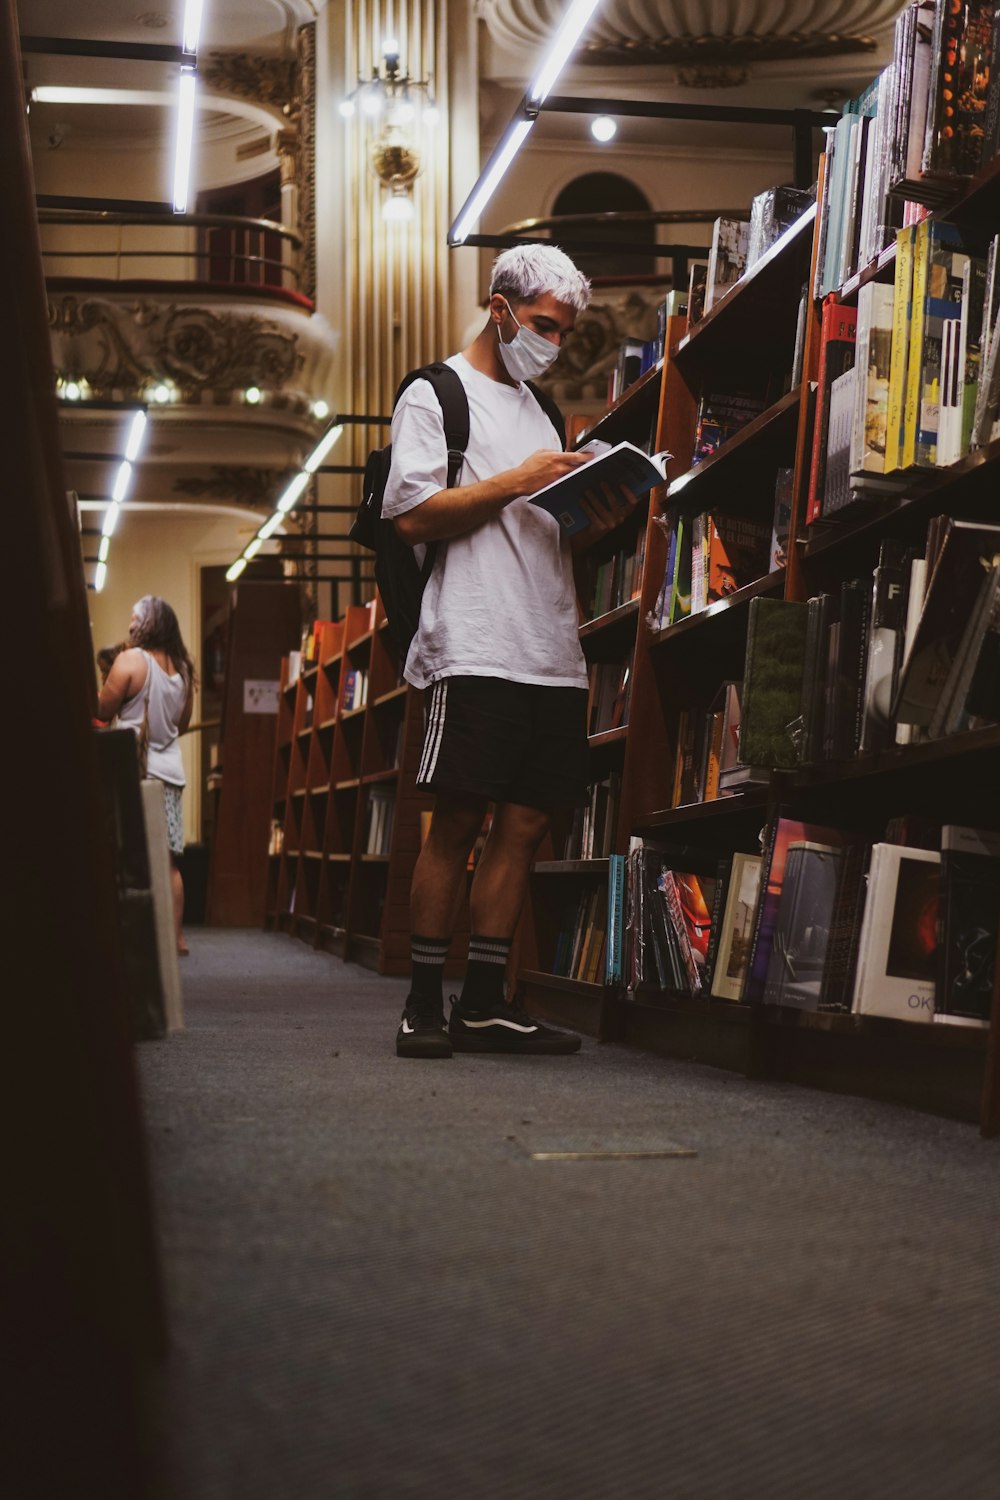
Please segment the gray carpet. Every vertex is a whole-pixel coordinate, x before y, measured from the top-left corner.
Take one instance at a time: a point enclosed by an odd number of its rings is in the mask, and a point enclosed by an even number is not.
[[[858,1099],[766,1083],[586,1041],[578,1057],[397,1061],[392,1044],[405,989],[282,936],[194,930],[184,970],[187,1031],[139,1050],[174,1344],[161,1391],[159,1466],[168,1500],[515,1500],[818,1500],[995,1498],[1000,1474],[1000,1143],[983,1143],[973,1127]],[[536,1159],[535,1152],[694,1152],[634,1159]]]

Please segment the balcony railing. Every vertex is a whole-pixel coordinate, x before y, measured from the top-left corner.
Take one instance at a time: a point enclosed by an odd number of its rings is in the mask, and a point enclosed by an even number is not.
[[[302,238],[284,226],[271,220],[214,214],[165,214],[39,209],[43,259],[47,277],[89,278],[112,281],[149,280],[204,283],[213,287],[268,288],[298,293],[300,277],[298,261]]]

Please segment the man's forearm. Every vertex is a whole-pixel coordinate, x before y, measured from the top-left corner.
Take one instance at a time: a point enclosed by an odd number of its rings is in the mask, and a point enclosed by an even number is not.
[[[516,486],[514,470],[502,472],[490,479],[473,484],[444,489],[395,519],[396,529],[404,541],[410,546],[448,539],[465,534],[498,515],[502,509],[522,492]]]

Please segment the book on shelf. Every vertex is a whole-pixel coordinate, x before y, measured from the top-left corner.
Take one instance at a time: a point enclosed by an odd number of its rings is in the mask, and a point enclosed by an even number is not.
[[[696,259],[689,262],[689,272],[687,300],[688,329],[692,328],[704,317],[709,265],[707,260]]]
[[[812,205],[814,198],[813,190],[780,185],[769,188],[753,197],[751,204],[751,212],[747,238],[746,269],[751,269]]]
[[[714,378],[710,387],[702,392],[698,405],[691,468],[719,452],[728,441],[764,411],[768,404],[767,394],[737,379]]]
[[[581,859],[585,860],[607,858],[613,847],[621,798],[621,772],[616,770],[590,785],[587,802],[575,809],[563,848],[562,857],[567,860]]]
[[[716,877],[677,867],[667,846],[633,837],[625,864],[625,900],[626,922],[623,970],[627,987],[633,990],[646,983],[694,997],[703,993],[702,975],[710,936],[710,917]]]
[[[935,993],[935,1020],[987,1025],[992,1015],[1000,899],[1000,832],[946,824],[941,831],[941,914],[937,981]]]
[[[641,591],[646,539],[646,527],[640,527],[632,541],[609,557],[605,557],[595,564],[593,579],[593,594],[589,619],[597,619],[638,597]]]
[[[725,598],[769,573],[771,538],[771,525],[746,516],[732,515],[716,510],[706,517],[707,544],[707,604]]]
[[[765,572],[773,572],[787,566],[793,499],[794,469],[783,466],[776,471],[774,506],[771,530],[770,551]]]
[[[995,88],[993,38],[996,7],[992,0],[937,0],[923,156],[921,166],[922,176],[959,178],[976,174],[983,160],[984,126],[991,87]]]
[[[631,657],[624,661],[595,663],[591,665],[589,676],[590,683],[588,706],[588,734],[593,736],[624,726],[628,721],[628,712],[632,678],[631,671]]]
[[[607,934],[607,900],[605,892],[595,884],[571,899],[564,908],[556,936],[552,969],[553,974],[574,980],[597,983],[603,972]]]
[[[1000,526],[988,526],[946,517],[941,548],[924,593],[917,622],[901,673],[893,712],[900,723],[922,727],[939,734],[943,726],[939,706],[948,711],[956,690],[951,678],[982,640],[996,590],[997,561],[1000,556]]]
[[[366,669],[350,668],[344,672],[341,685],[341,696],[340,703],[342,712],[348,712],[366,706],[369,675]]]
[[[612,853],[609,857],[606,962],[604,980],[607,985],[616,986],[621,984],[623,975],[624,918],[625,910],[625,855]]]
[[[893,322],[894,288],[889,285],[871,282],[859,289],[856,331],[855,379],[855,405],[851,420],[852,436],[849,461],[851,474],[862,472],[884,473],[885,467]]]
[[[840,305],[832,295],[824,301],[821,315],[816,404],[809,478],[806,519],[811,524],[823,514],[826,483],[827,451],[829,438],[831,393],[835,381],[854,365],[857,309]]]
[[[898,657],[898,643],[903,623],[903,606],[905,602],[904,569],[908,570],[908,558],[901,547],[883,542],[878,564],[873,572],[859,744],[859,753],[870,754],[888,748],[893,738],[892,706]]]
[[[741,705],[740,758],[741,763],[790,768],[797,764],[797,754],[791,728],[801,709],[807,605],[798,602],[757,597],[750,601]]]
[[[928,1023],[933,1020],[941,877],[941,854],[935,851],[877,842],[872,849],[867,894],[860,936],[852,1010],[860,1013]]]
[[[612,446],[600,445],[601,449],[590,460],[528,497],[529,502],[546,511],[558,521],[565,534],[572,536],[592,524],[581,503],[589,491],[607,484],[615,489],[626,488],[638,499],[647,494],[649,490],[664,482],[667,463],[672,455],[665,452],[648,455],[631,442],[622,441]]]
[[[798,857],[789,863],[789,855],[793,846],[815,846],[828,850],[859,842],[857,835],[832,827],[816,824],[787,816],[779,810],[769,821],[765,831],[758,901],[755,909],[752,941],[742,998],[748,1001],[763,1001],[766,995],[781,907],[786,900],[792,903],[793,910],[783,931],[797,930],[796,925],[801,923],[801,910],[792,885],[785,898],[785,881],[798,878],[806,866],[815,864],[811,854],[808,859]],[[828,872],[820,879],[814,871],[810,876],[819,892],[828,898]],[[817,985],[814,998],[818,1009],[819,989]],[[821,943],[816,939],[825,956],[825,940]],[[826,919],[828,929],[830,917],[829,910]]]
[[[714,222],[707,270],[704,308],[706,312],[710,311],[739,279],[746,269],[750,227],[749,223],[721,216]]]
[[[721,1000],[740,1001],[750,954],[754,915],[757,904],[762,861],[759,855],[737,852],[732,857],[711,984],[711,994]]]
[[[288,663],[288,671],[286,687],[291,687],[297,682],[302,670],[302,652],[298,650],[289,651],[287,659]]]
[[[819,1009],[825,968],[845,853],[845,847],[807,839],[793,840],[787,848],[781,892],[775,917],[772,944],[761,996],[763,1003],[815,1011]]]
[[[365,837],[365,853],[372,855],[385,855],[390,852],[395,812],[396,795],[395,788],[375,785],[369,788]]]

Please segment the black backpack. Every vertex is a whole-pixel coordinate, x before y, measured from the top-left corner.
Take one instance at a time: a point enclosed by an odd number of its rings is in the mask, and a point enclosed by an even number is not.
[[[417,562],[413,549],[398,536],[393,521],[382,517],[382,506],[391,464],[391,444],[371,451],[366,462],[362,500],[348,536],[375,554],[375,577],[389,626],[404,663],[419,622],[421,600],[438,552],[438,543],[427,544],[423,564]],[[404,391],[418,378],[429,381],[441,406],[448,457],[447,488],[456,486],[468,444],[470,427],[468,401],[462,381],[451,366],[438,362],[411,371],[401,382],[394,399],[394,408]],[[531,382],[525,382],[557,431],[561,444],[565,447],[565,428],[561,414],[552,399]]]

